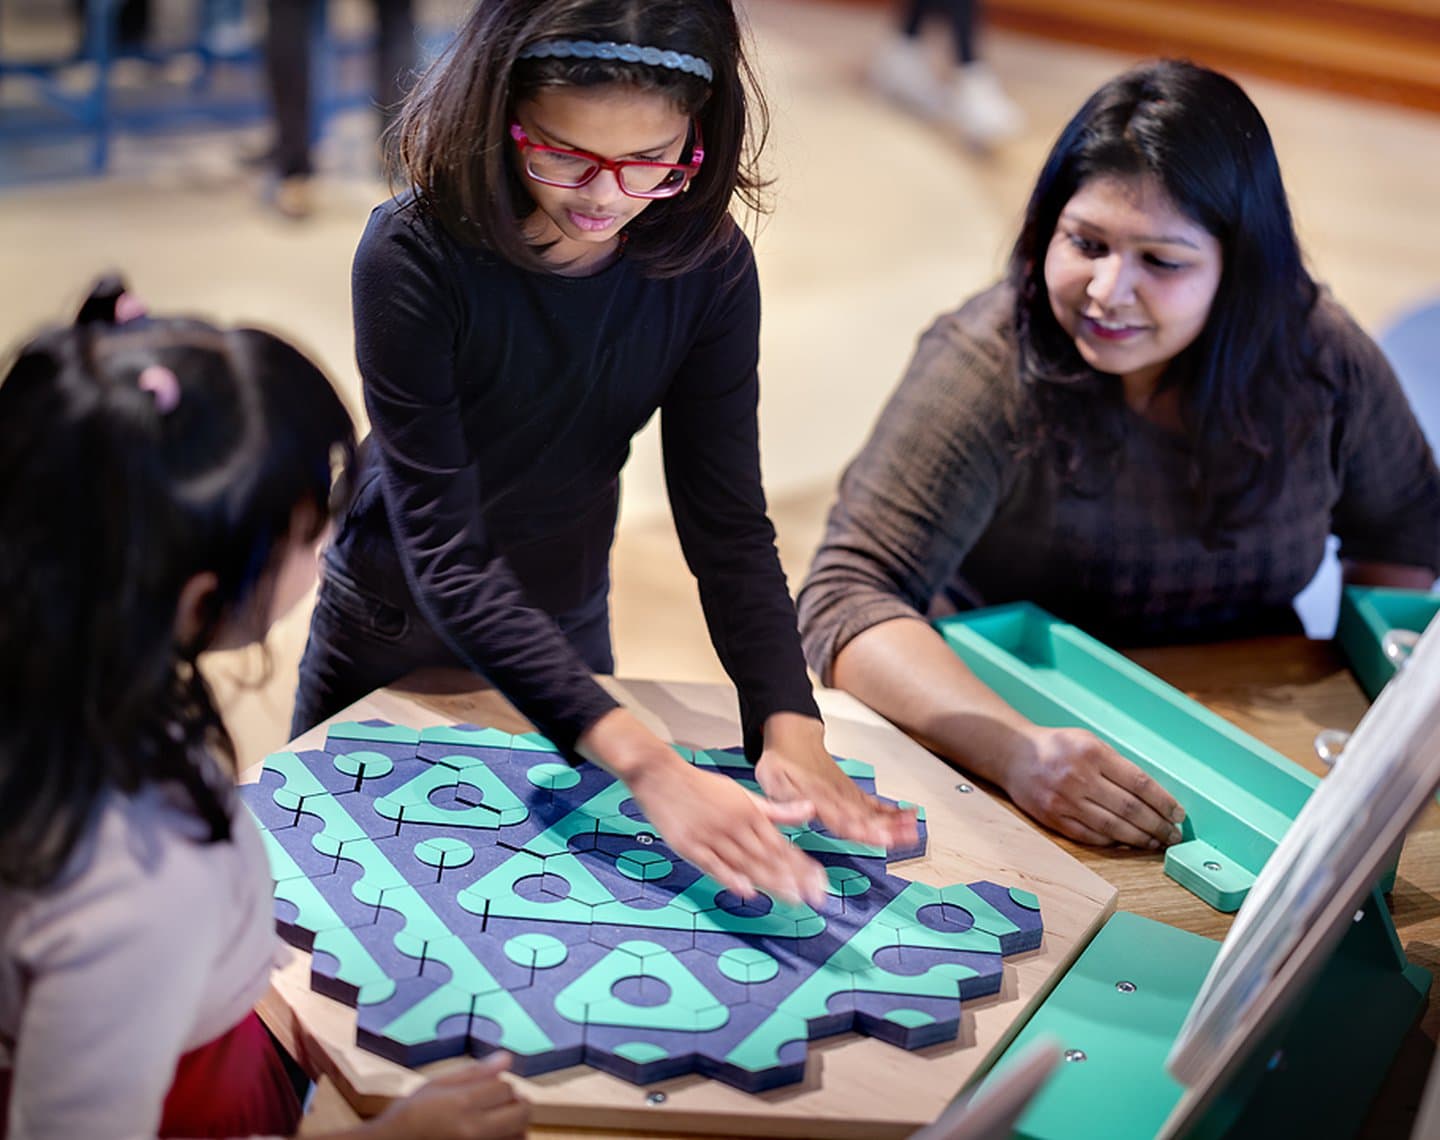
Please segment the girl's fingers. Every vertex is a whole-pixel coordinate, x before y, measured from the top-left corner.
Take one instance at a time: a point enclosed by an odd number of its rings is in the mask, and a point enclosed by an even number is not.
[[[525,1137],[530,1112],[529,1106],[522,1101],[514,1104],[487,1112],[484,1117],[475,1121],[476,1127],[471,1134],[479,1140],[508,1140]]]
[[[465,1085],[493,1079],[510,1068],[512,1063],[512,1057],[508,1052],[496,1051],[482,1058],[447,1071],[432,1078],[430,1084],[444,1087]]]
[[[474,1110],[489,1109],[499,1109],[517,1103],[523,1103],[509,1083],[496,1075],[479,1083],[473,1088],[465,1090],[464,1094],[467,1105]]]
[[[780,802],[754,795],[755,801],[765,818],[775,825],[796,826],[807,822],[816,816],[816,808],[810,800],[792,800]]]

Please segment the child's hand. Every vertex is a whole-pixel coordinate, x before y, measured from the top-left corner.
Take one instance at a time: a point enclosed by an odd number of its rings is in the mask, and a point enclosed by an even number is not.
[[[777,825],[801,825],[815,814],[810,803],[798,800],[781,805],[757,796],[728,777],[693,767],[671,751],[672,762],[657,763],[629,780],[629,787],[643,811],[675,852],[744,900],[761,890],[792,904],[802,901],[818,909],[826,897],[827,878],[821,865],[794,846],[777,830]]]
[[[365,1125],[359,1134],[369,1140],[519,1140],[525,1136],[530,1110],[500,1075],[510,1066],[510,1055],[497,1052],[474,1064],[465,1065],[435,1078],[409,1097],[391,1105],[385,1112]]]
[[[802,800],[779,804],[757,796],[727,777],[691,766],[625,708],[614,708],[598,720],[577,742],[579,751],[625,782],[645,815],[677,854],[742,898],[750,898],[760,889],[792,903],[802,900],[817,908],[825,900],[827,880],[823,867],[795,847],[777,830],[777,825],[799,825],[814,816],[813,806]]]
[[[783,802],[802,800],[813,804],[815,817],[835,836],[889,849],[915,844],[919,836],[915,809],[901,809],[866,794],[841,770],[824,746],[823,725],[813,718],[791,713],[779,713],[767,718],[764,731],[765,748],[756,766],[756,778],[772,801]]]

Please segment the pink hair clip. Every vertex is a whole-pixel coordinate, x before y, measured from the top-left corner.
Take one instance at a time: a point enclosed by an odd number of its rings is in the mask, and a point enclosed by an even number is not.
[[[151,393],[154,398],[157,410],[162,415],[168,414],[179,404],[181,392],[179,380],[173,370],[161,365],[149,365],[140,372],[137,383],[140,389]]]
[[[115,302],[115,323],[121,324],[141,318],[147,314],[147,307],[141,299],[128,291],[120,293]]]

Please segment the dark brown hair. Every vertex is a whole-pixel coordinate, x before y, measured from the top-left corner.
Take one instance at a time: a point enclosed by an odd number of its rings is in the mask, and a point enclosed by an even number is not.
[[[546,268],[539,251],[525,239],[519,223],[536,208],[520,174],[508,132],[517,105],[546,86],[630,85],[669,97],[680,112],[699,120],[705,151],[703,167],[684,194],[654,202],[627,225],[627,254],[654,276],[671,276],[694,269],[731,244],[734,225],[728,210],[735,195],[757,213],[764,209],[757,159],[768,129],[768,113],[746,57],[733,4],[722,0],[479,0],[441,57],[431,66],[406,99],[390,137],[393,174],[414,186],[419,203],[459,242],[488,249],[513,264],[537,270]],[[677,69],[616,60],[519,57],[532,44],[560,39],[639,44],[702,58],[714,69],[712,81]]]
[[[1273,143],[1259,111],[1238,84],[1218,72],[1184,61],[1164,60],[1141,65],[1101,85],[1061,132],[1042,169],[1011,256],[1010,275],[1018,296],[1015,317],[1022,369],[1037,414],[1033,438],[1050,450],[1072,487],[1094,479],[1119,452],[1119,389],[1086,365],[1053,314],[1043,272],[1047,251],[1064,206],[1092,178],[1154,177],[1178,210],[1215,237],[1222,249],[1222,276],[1206,323],[1195,341],[1170,362],[1161,380],[1162,388],[1177,389],[1192,455],[1192,479],[1198,505],[1211,538],[1254,518],[1283,481],[1289,441],[1304,430],[1315,409],[1316,376],[1310,367],[1306,326],[1318,292],[1303,264]]]
[[[223,624],[248,621],[268,600],[272,572],[301,518],[319,534],[332,493],[333,464],[347,470],[355,445],[350,417],[323,373],[285,340],[256,329],[222,329],[194,320],[144,318],[117,326],[113,310],[123,285],[113,281],[88,300],[77,323],[44,332],[20,348],[0,387],[0,594],[7,600],[0,610],[0,886],[44,887],[62,870],[108,790],[130,793],[164,781],[182,785],[214,842],[228,837],[233,777],[216,759],[233,762],[233,750],[196,661]],[[183,645],[176,638],[176,609],[185,581],[205,571],[217,577],[197,634]],[[178,403],[163,408],[139,378],[151,365],[170,370],[178,382]]]

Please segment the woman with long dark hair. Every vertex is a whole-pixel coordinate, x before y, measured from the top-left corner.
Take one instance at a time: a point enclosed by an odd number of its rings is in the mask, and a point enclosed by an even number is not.
[[[1156,848],[1180,838],[1181,808],[1154,781],[1084,730],[1040,728],[1021,717],[966,670],[923,619],[935,606],[968,607],[1028,599],[1112,643],[1130,645],[1299,629],[1291,603],[1318,568],[1330,533],[1337,534],[1349,581],[1428,588],[1440,568],[1440,475],[1400,388],[1378,348],[1304,269],[1273,145],[1260,112],[1232,79],[1193,64],[1169,61],[1143,65],[1104,84],[1065,127],[1040,172],[1005,279],[932,325],[865,447],[847,471],[799,604],[808,660],[824,679],[852,692],[955,763],[1002,786],[1027,813],[1076,840]]]

